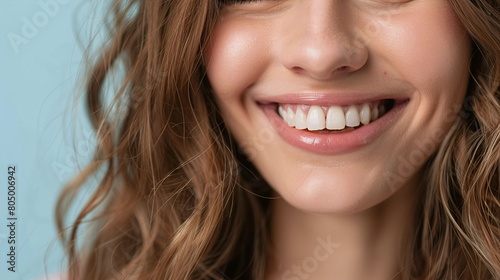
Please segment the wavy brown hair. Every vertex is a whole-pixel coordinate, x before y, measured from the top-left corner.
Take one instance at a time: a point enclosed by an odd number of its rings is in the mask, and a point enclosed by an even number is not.
[[[109,14],[109,41],[95,53],[86,80],[86,97],[88,114],[95,130],[98,143],[93,161],[65,187],[59,199],[56,210],[57,222],[69,260],[68,273],[71,279],[263,279],[266,261],[268,208],[264,197],[269,189],[235,147],[216,108],[203,65],[203,52],[224,1],[190,0],[113,0]],[[402,275],[404,279],[500,279],[500,67],[500,16],[498,0],[449,0],[473,41],[474,49],[471,64],[468,94],[455,124],[436,153],[428,162],[424,182],[426,186],[421,201],[424,211],[419,213]],[[98,175],[99,183],[74,220],[68,222],[66,215],[87,182]],[[111,102],[107,97],[107,83],[120,63],[126,70],[119,89],[114,90]]]

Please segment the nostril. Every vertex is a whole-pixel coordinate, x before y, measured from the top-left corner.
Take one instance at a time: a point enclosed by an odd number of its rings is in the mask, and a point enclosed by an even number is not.
[[[303,71],[304,71],[304,69],[298,66],[295,66],[291,68],[291,72],[292,71],[296,73],[299,73]]]

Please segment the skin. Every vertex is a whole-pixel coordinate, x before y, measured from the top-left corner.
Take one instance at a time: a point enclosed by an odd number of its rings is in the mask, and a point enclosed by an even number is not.
[[[415,198],[421,185],[422,167],[451,128],[466,93],[471,42],[446,0],[330,0],[267,0],[228,5],[222,9],[220,18],[211,36],[211,43],[205,54],[207,73],[225,122],[240,146],[279,197],[273,201],[272,236],[272,249],[266,279],[397,279],[400,248],[415,209]],[[381,95],[409,99],[408,103],[397,119],[372,141],[355,150],[329,155],[313,153],[288,144],[279,136],[259,105],[261,99],[291,93],[345,95],[351,92],[359,96]],[[311,259],[320,237],[339,244],[334,253],[324,259]]]

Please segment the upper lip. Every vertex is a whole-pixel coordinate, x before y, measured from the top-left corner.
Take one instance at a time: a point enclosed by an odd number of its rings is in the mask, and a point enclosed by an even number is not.
[[[390,93],[385,94],[363,93],[355,92],[357,93],[291,93],[273,96],[257,97],[256,99],[257,103],[264,104],[270,104],[274,103],[285,104],[293,104],[316,105],[322,106],[341,105],[339,106],[348,105],[352,105],[372,102],[374,101],[391,99],[396,101],[401,101],[409,99],[409,97],[401,94],[396,94]]]

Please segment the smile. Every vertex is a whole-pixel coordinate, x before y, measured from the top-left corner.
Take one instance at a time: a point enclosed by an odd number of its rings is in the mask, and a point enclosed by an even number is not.
[[[400,117],[409,102],[409,99],[382,99],[360,102],[340,102],[336,104],[320,99],[315,101],[307,98],[301,101],[299,97],[291,100],[282,100],[271,102],[260,103],[260,106],[277,133],[288,144],[309,152],[328,155],[350,152],[362,147],[374,141],[386,131],[390,130],[393,125]]]
[[[301,130],[306,129],[310,131],[315,131],[321,133],[333,133],[351,130],[374,121],[378,119],[391,109],[394,104],[394,100],[379,100],[381,101],[367,102],[362,104],[342,106],[338,105],[329,106],[309,105],[287,104],[278,104],[278,112],[282,119],[286,122],[288,126]]]

